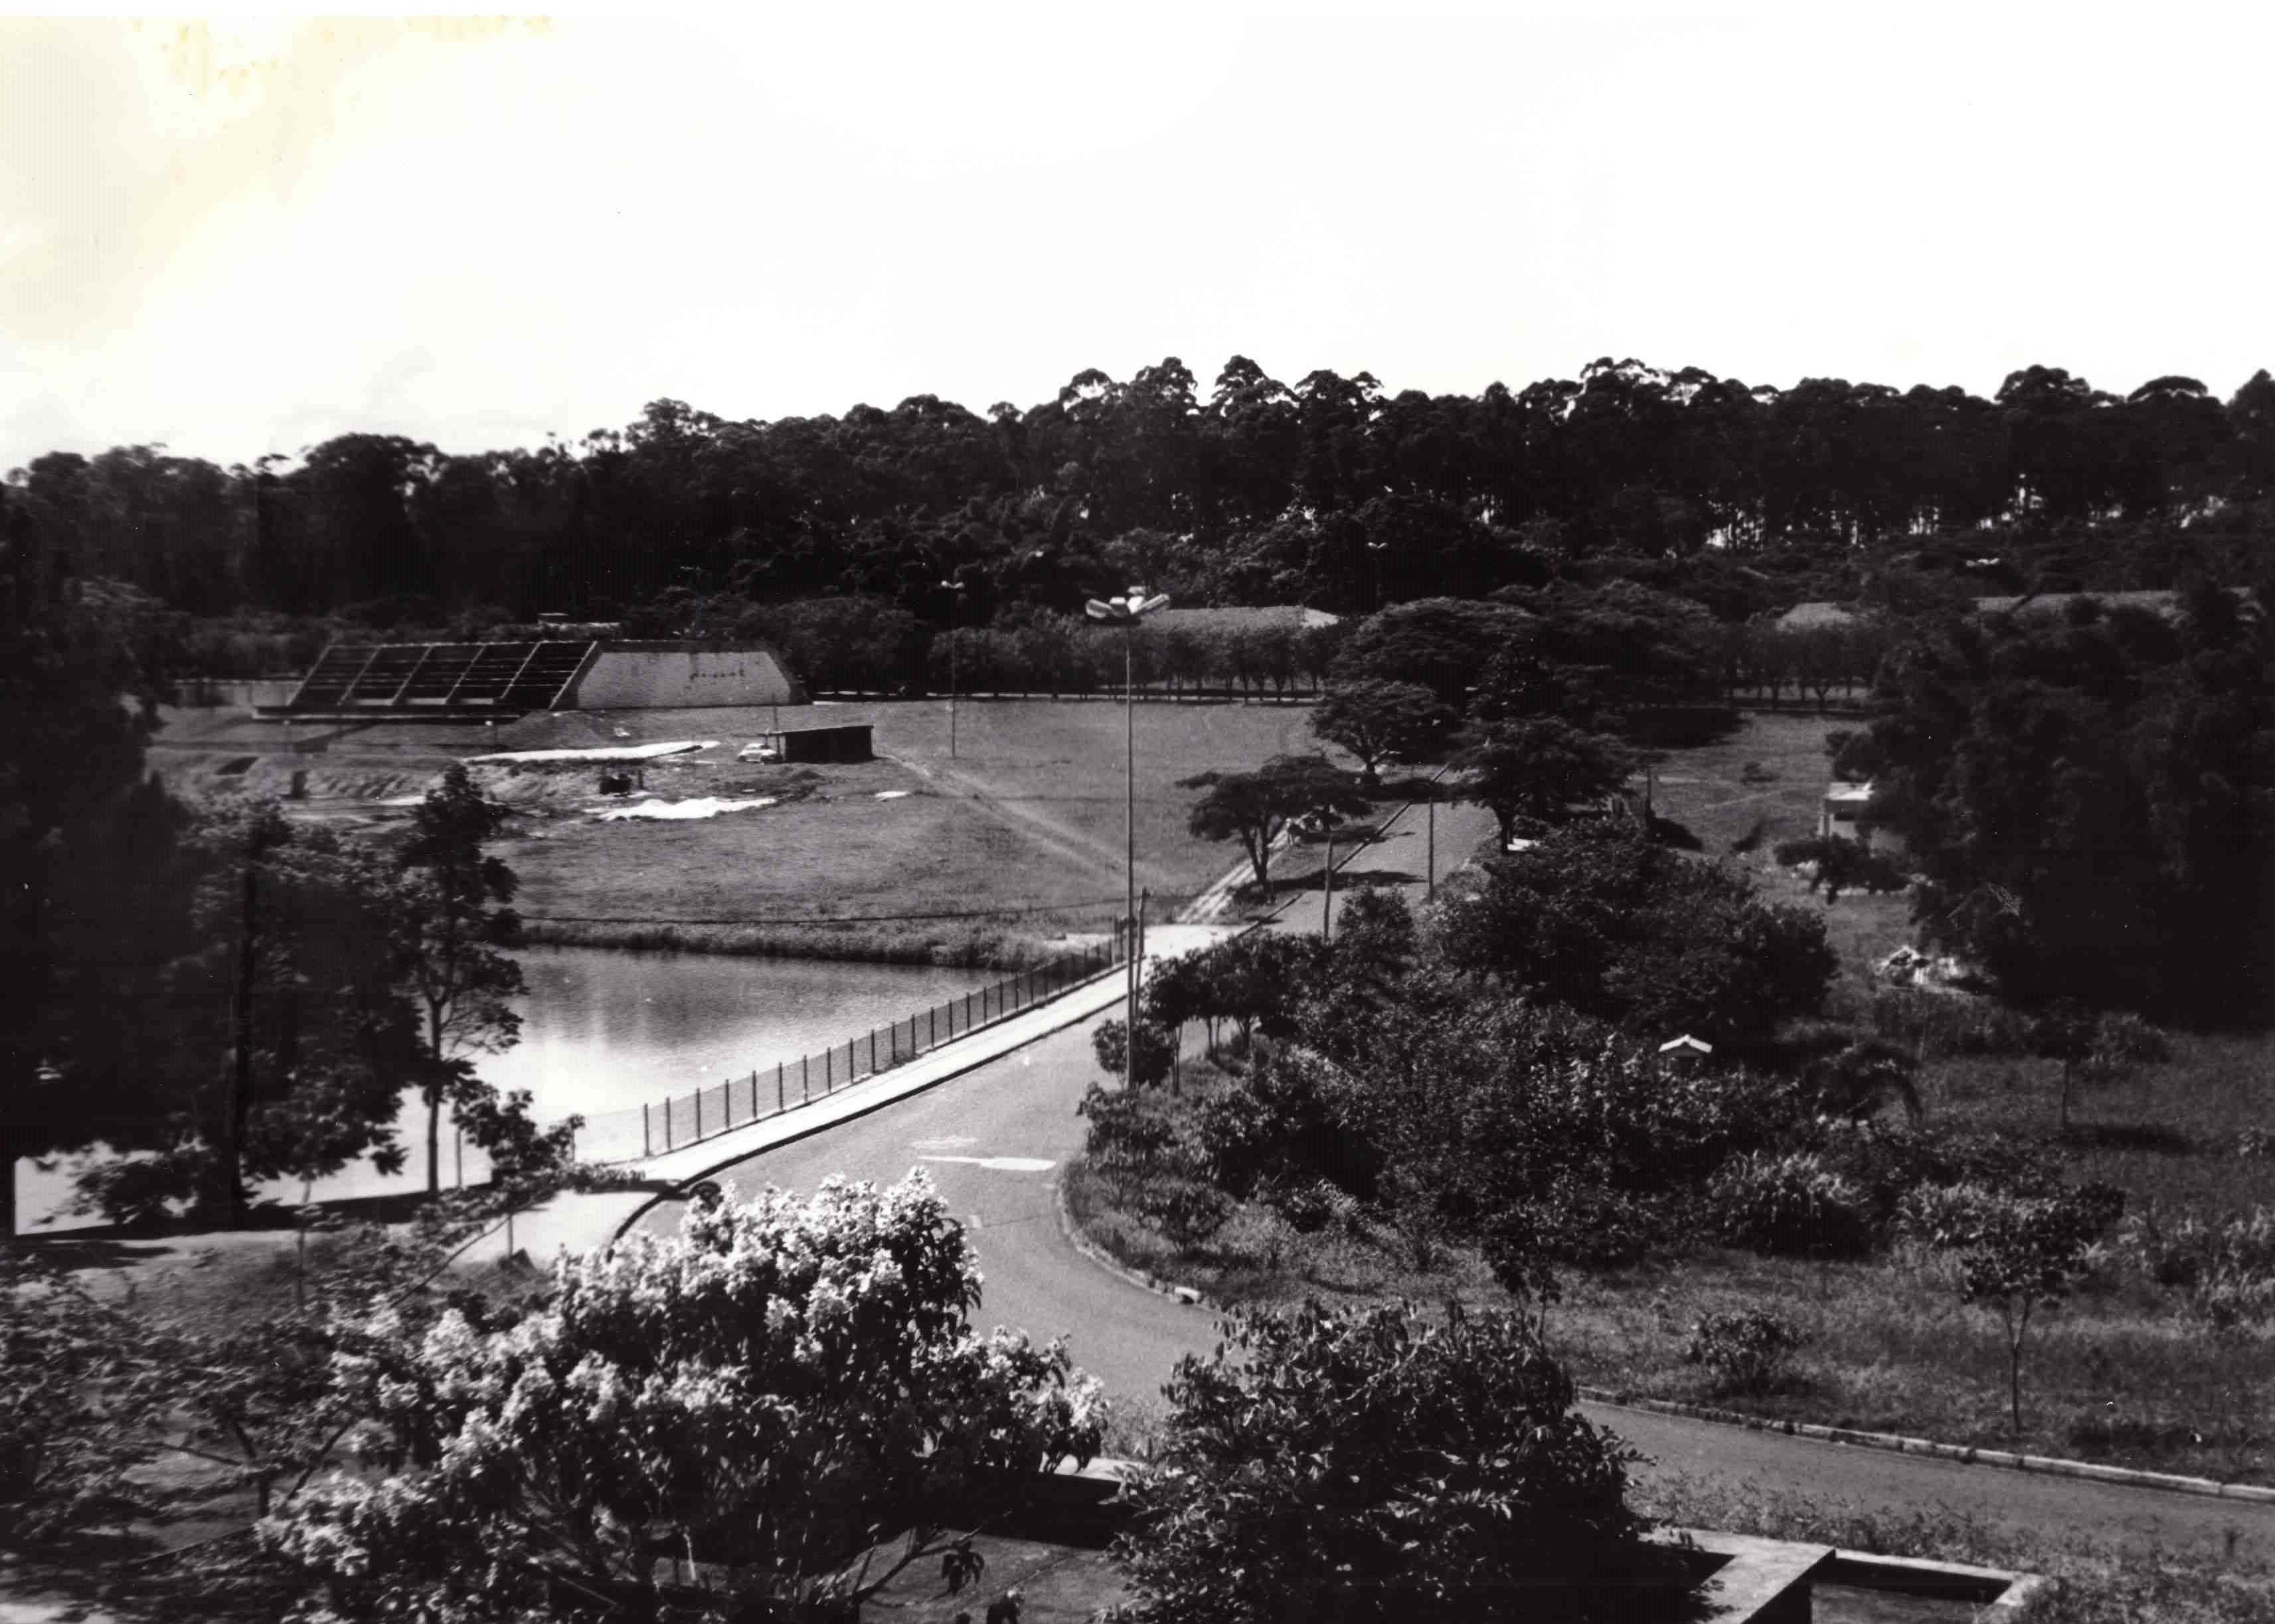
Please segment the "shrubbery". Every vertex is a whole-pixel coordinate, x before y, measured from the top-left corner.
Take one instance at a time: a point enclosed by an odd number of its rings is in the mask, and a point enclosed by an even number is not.
[[[1577,1620],[1627,1616],[1639,1581],[1680,1582],[1675,1553],[1644,1542],[1644,1525],[1624,1505],[1629,1452],[1577,1413],[1571,1380],[1529,1328],[1507,1316],[1452,1311],[1442,1322],[1427,1323],[1403,1303],[1342,1314],[1313,1303],[1289,1312],[1236,1314],[1222,1326],[1226,1341],[1211,1359],[1184,1358],[1166,1389],[1172,1407],[1160,1454],[1124,1487],[1135,1524],[1115,1548],[1138,1596],[1119,1616],[1136,1624],[1275,1624],[1283,1619],[1445,1622],[1548,1617]]]
[[[1773,1255],[1820,1258],[1856,1257],[1871,1250],[1876,1238],[1867,1193],[1811,1152],[1800,1152],[1779,1155],[1750,1153],[1734,1159],[1712,1181],[1707,1198],[1721,1237],[1727,1243]]]
[[[1658,1040],[1682,1031],[1712,1032],[1719,1041],[1765,1039],[1782,1020],[1818,1010],[1838,966],[1819,918],[1794,907],[1762,902],[1742,871],[1694,861],[1644,839],[1625,820],[1593,820],[1554,830],[1531,850],[1492,860],[1483,884],[1448,895],[1436,910],[1435,934],[1439,952],[1451,967],[1502,977],[1536,1000],[1561,1003]]]
[[[1750,1309],[1731,1312],[1709,1313],[1694,1326],[1685,1356],[1689,1362],[1704,1365],[1723,1390],[1752,1394],[1774,1386],[1785,1377],[1792,1356],[1811,1341],[1809,1333],[1772,1311]]]

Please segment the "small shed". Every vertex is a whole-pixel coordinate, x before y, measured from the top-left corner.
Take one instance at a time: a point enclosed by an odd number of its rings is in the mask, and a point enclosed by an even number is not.
[[[1871,828],[1862,821],[1871,804],[1873,788],[1871,782],[1836,781],[1829,783],[1822,799],[1818,835],[1825,839],[1837,835],[1862,840],[1869,847],[1872,842]]]
[[[1674,1061],[1696,1061],[1711,1057],[1714,1046],[1704,1040],[1685,1032],[1659,1046],[1658,1053],[1664,1060]]]
[[[759,734],[754,744],[772,749],[774,761],[784,763],[839,763],[867,761],[874,758],[872,724],[843,724]]]

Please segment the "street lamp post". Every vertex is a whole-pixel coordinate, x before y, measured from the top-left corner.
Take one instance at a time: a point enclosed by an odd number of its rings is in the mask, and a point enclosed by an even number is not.
[[[1168,606],[1170,601],[1165,593],[1148,598],[1143,586],[1132,585],[1124,598],[1087,601],[1085,612],[1090,618],[1122,627],[1124,632],[1125,664],[1126,834],[1126,913],[1130,948],[1123,1076],[1125,1092],[1131,1089],[1138,1016],[1139,971],[1137,947],[1137,899],[1134,864],[1134,633],[1139,621]]]
[[[950,752],[952,761],[956,756],[956,714],[958,644],[956,635],[955,608],[968,584],[952,579],[942,579],[937,585],[949,593],[949,632],[951,662],[951,684],[949,706],[949,717],[950,724]]]

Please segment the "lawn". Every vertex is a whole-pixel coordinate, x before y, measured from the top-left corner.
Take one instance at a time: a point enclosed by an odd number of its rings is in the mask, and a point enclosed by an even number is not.
[[[487,786],[520,813],[499,850],[521,877],[520,906],[540,940],[1016,963],[1048,953],[1064,933],[1100,930],[1120,913],[1127,857],[1124,709],[1111,700],[966,700],[958,705],[953,757],[945,701],[843,703],[782,710],[778,720],[790,729],[865,721],[873,725],[878,760],[858,764],[775,767],[737,762],[741,744],[775,726],[776,712],[760,707],[532,716],[495,729],[393,724],[299,731],[318,753],[284,755],[275,727],[211,712],[172,716],[158,757],[170,782],[201,799],[244,792],[285,796],[295,770],[306,772],[308,799],[285,803],[294,815],[382,837],[410,815],[397,802],[424,788],[449,759],[492,752],[689,740],[717,741],[711,749],[647,763],[644,786],[663,799],[775,797],[776,804],[699,820],[600,821],[593,767],[482,767]],[[1196,792],[1176,782],[1202,771],[1251,769],[1274,754],[1310,748],[1309,707],[1268,703],[1154,703],[1135,709],[1137,882],[1154,895],[1153,918],[1169,917],[1241,860],[1237,847],[1195,841],[1184,827]],[[845,920],[822,929],[781,921]]]

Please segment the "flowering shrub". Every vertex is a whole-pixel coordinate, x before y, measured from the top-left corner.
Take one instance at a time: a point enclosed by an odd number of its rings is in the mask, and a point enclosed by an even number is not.
[[[1734,1312],[1707,1314],[1695,1325],[1685,1357],[1691,1363],[1704,1364],[1727,1391],[1757,1391],[1773,1385],[1784,1373],[1792,1355],[1810,1341],[1809,1333],[1772,1311],[1752,1309]]]
[[[751,1201],[689,1205],[676,1236],[631,1235],[610,1250],[560,1262],[553,1302],[514,1324],[488,1327],[452,1311],[409,1336],[381,1309],[364,1327],[380,1355],[344,1352],[334,1359],[334,1385],[375,1418],[359,1440],[387,1476],[336,1479],[262,1525],[263,1540],[355,1617],[419,1619],[807,1618],[852,1608],[909,1561],[941,1553],[920,1528],[882,1574],[847,1566],[860,1551],[909,1522],[911,1507],[980,1494],[1097,1447],[1104,1419],[1096,1384],[1074,1371],[1062,1342],[1037,1348],[1023,1333],[969,1331],[980,1280],[961,1232],[920,1171],[884,1191],[834,1179],[805,1201],[770,1189]]]

